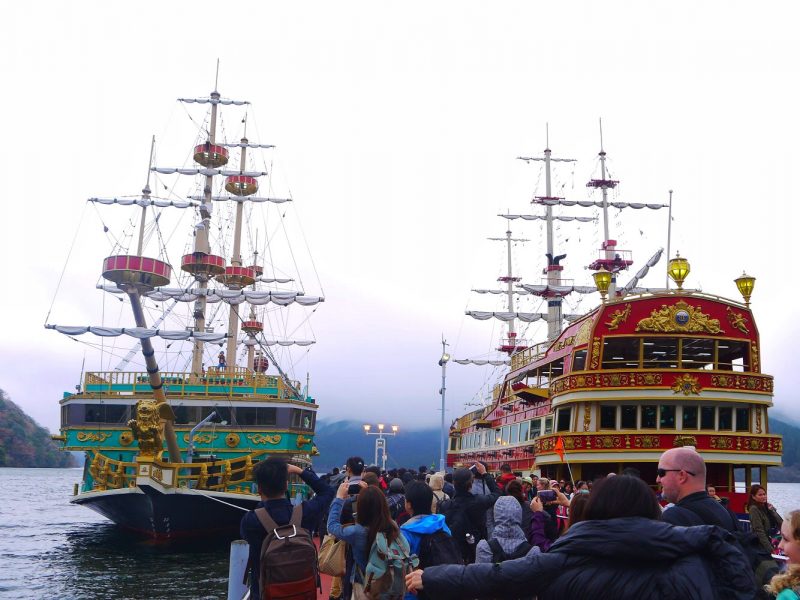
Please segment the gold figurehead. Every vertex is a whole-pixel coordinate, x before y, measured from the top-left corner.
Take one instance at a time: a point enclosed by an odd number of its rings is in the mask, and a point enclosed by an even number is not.
[[[158,403],[153,400],[140,400],[136,405],[136,418],[129,421],[128,425],[131,429],[138,443],[140,455],[152,457],[157,456],[162,452],[163,448],[161,425],[161,421],[159,415]]]

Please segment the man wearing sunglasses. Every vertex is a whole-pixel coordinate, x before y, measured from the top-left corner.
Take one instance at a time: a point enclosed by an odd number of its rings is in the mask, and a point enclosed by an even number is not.
[[[709,496],[706,490],[706,468],[702,456],[691,446],[669,449],[661,456],[658,465],[656,482],[661,485],[663,499],[676,504],[663,512],[663,520],[674,525],[689,526],[706,524],[719,526],[731,532],[738,531],[738,519],[718,502]]]

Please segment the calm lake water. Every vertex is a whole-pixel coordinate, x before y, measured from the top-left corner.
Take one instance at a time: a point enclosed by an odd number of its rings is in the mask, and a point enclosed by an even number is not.
[[[81,469],[0,469],[0,598],[84,600],[127,599],[226,599],[229,541],[173,544],[154,543],[131,536],[92,511],[69,503],[73,485],[80,480]],[[782,515],[800,506],[800,484],[771,483],[769,487],[769,499]]]

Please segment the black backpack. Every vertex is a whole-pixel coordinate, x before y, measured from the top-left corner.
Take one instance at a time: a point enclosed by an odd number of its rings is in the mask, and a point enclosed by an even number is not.
[[[440,530],[431,534],[421,536],[418,552],[420,563],[420,568],[425,568],[447,564],[463,564],[463,560],[460,549],[457,546],[452,536],[447,534],[444,530]]]
[[[480,525],[472,522],[469,514],[468,507],[458,501],[458,499],[452,499],[442,503],[442,512],[445,514],[446,522],[452,533],[452,537],[460,551],[464,564],[470,564],[475,562],[476,545],[482,537]]]
[[[498,563],[519,558],[525,557],[532,547],[531,544],[526,541],[520,543],[513,552],[507,553],[503,550],[498,540],[496,539],[492,539],[487,542],[492,552],[492,563]]]

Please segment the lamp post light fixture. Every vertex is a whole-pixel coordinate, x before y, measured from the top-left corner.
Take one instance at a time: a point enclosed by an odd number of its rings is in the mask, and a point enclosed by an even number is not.
[[[605,304],[606,297],[612,281],[612,273],[602,267],[592,275],[597,289],[601,296],[601,301]]]
[[[446,446],[447,432],[445,428],[445,410],[446,388],[446,363],[450,360],[450,356],[446,351],[447,344],[446,340],[442,337],[442,354],[438,363],[442,370],[442,384],[440,389],[441,401],[441,421],[440,444],[440,451],[439,472],[444,473],[446,461]]]
[[[400,428],[396,425],[391,425],[391,432],[385,431],[385,426],[382,422],[377,425],[378,432],[371,432],[372,425],[368,424],[364,424],[363,427],[366,435],[372,435],[377,436],[375,442],[375,450],[374,463],[377,467],[378,463],[379,451],[380,451],[382,462],[382,470],[385,471],[386,467],[387,454],[386,449],[386,441],[383,436],[396,436]]]
[[[744,271],[743,274],[738,278],[734,280],[739,291],[745,300],[745,304],[749,307],[750,300],[753,290],[756,278],[748,275]]]
[[[680,256],[679,252],[676,252],[676,257],[668,261],[668,274],[672,280],[676,283],[679,291],[682,290],[682,286],[684,281],[690,272],[690,265],[687,259]]]

